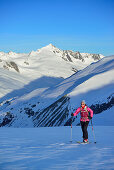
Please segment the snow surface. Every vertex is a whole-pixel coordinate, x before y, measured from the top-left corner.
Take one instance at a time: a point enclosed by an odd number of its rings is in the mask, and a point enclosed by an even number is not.
[[[94,144],[94,140],[92,132],[92,127],[90,126],[88,127],[89,133],[89,140],[93,143],[89,144],[85,144],[81,145],[75,142],[81,140],[82,133],[80,127],[72,127],[73,137],[73,143],[68,142],[70,141],[71,128],[69,127],[35,128],[0,128],[0,169],[3,170],[57,170],[93,170],[91,169],[100,170],[114,170],[114,126],[94,126],[94,130],[96,137],[98,143]]]

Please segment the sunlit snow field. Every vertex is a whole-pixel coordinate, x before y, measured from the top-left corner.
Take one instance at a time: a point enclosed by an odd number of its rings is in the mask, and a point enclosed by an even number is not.
[[[91,126],[88,127],[89,133],[89,140],[93,143],[89,144],[77,144],[76,141],[82,140],[82,134],[80,126],[76,127],[75,126],[72,128],[73,136],[73,143],[68,142],[70,141],[71,127],[53,127],[47,128],[49,127],[43,128],[0,128],[0,170],[44,170],[49,169],[47,170],[59,169],[59,170],[63,169],[67,170],[94,169],[104,170],[105,169],[114,169],[114,126],[94,126],[94,129],[96,137],[97,142],[95,145]]]

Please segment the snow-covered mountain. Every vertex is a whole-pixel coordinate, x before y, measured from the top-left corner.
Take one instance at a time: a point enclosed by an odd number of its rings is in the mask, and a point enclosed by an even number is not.
[[[57,48],[51,44],[47,45],[47,46],[40,49],[36,51],[33,51],[28,54],[20,53],[9,52],[9,53],[0,52],[0,68],[2,67],[5,69],[17,72],[21,74],[25,75],[29,77],[36,78],[38,77],[39,73],[42,75],[52,76],[56,77],[60,77],[60,76],[65,78],[71,75],[78,70],[80,70],[84,68],[91,63],[99,60],[104,57],[103,55],[99,54],[93,54],[85,53],[75,52],[68,50],[61,50]]]
[[[42,88],[42,91],[43,90],[61,82],[63,79],[68,77],[79,70],[83,69],[84,68],[88,65],[93,62],[95,62],[102,58],[103,58],[103,56],[98,54],[90,54],[68,51],[64,51],[57,48],[51,44],[49,44],[49,45],[40,49],[36,51],[33,51],[28,54],[20,53],[9,52],[9,53],[0,52],[0,84],[1,82],[0,89],[0,97],[4,96],[4,100],[8,99],[13,97],[20,96],[25,93],[30,92],[35,89],[38,88]],[[19,90],[19,91],[15,89],[22,89],[23,87],[23,92]],[[16,93],[11,94],[11,93],[14,89]]]
[[[94,111],[94,113],[102,113],[108,109],[113,107],[114,103],[114,59],[113,55],[108,57],[105,57],[95,63],[93,63],[84,69],[79,71],[68,78],[57,84],[49,88],[45,89],[37,88],[29,93],[11,101],[7,101],[5,104],[1,103],[0,112],[1,118],[0,116],[2,126],[7,125],[5,126],[22,127],[27,127],[48,126],[52,126],[69,125],[71,118],[71,112],[74,112],[77,107],[79,106],[82,99],[86,100],[88,106],[90,106]],[[74,120],[74,125],[79,124],[78,119]],[[20,91],[21,93],[21,88]]]

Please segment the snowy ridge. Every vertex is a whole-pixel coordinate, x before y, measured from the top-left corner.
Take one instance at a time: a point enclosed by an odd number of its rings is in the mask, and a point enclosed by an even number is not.
[[[87,105],[90,106],[94,105],[94,112],[97,108],[100,108],[99,113],[102,113],[109,108],[113,107],[114,103],[113,101],[114,97],[113,92],[114,94],[114,77],[113,79],[114,71],[114,56],[109,56],[111,57],[106,57],[97,62],[92,64],[84,69],[78,72],[56,85],[46,89],[39,91],[39,89],[34,90],[28,94],[26,94],[18,98],[11,102],[9,106],[1,110],[0,115],[1,113],[1,121],[2,125],[17,127],[23,127],[46,126],[57,126],[64,125],[68,124],[70,117],[71,112],[74,112],[76,108],[80,106],[81,99],[86,99]],[[79,122],[75,119],[73,124],[75,125]],[[101,109],[103,104],[105,110]],[[98,106],[98,103],[100,107],[95,107],[95,105]]]
[[[39,72],[44,75],[60,77],[60,76],[65,78],[73,74],[75,72],[72,70],[73,66],[76,70],[80,70],[82,69],[93,62],[95,62],[99,60],[104,57],[103,55],[99,54],[93,54],[85,53],[75,52],[68,50],[61,50],[57,48],[51,44],[47,45],[47,46],[37,50],[38,51],[32,51],[28,54],[20,53],[16,53],[12,52],[12,51],[8,53],[0,52],[0,67],[8,70],[20,72],[20,74],[26,75],[26,76],[33,71],[38,73]],[[47,73],[47,69],[49,70],[48,75]],[[58,68],[58,63],[59,65],[59,70]],[[30,75],[31,77],[34,75]],[[54,74],[53,72],[54,70]]]

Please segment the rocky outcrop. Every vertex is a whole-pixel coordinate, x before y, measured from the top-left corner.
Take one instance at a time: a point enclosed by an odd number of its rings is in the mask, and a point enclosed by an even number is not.
[[[6,69],[9,70],[11,68],[12,68],[17,72],[19,73],[19,69],[16,63],[12,61],[8,62],[4,62],[6,63],[2,66]]]

